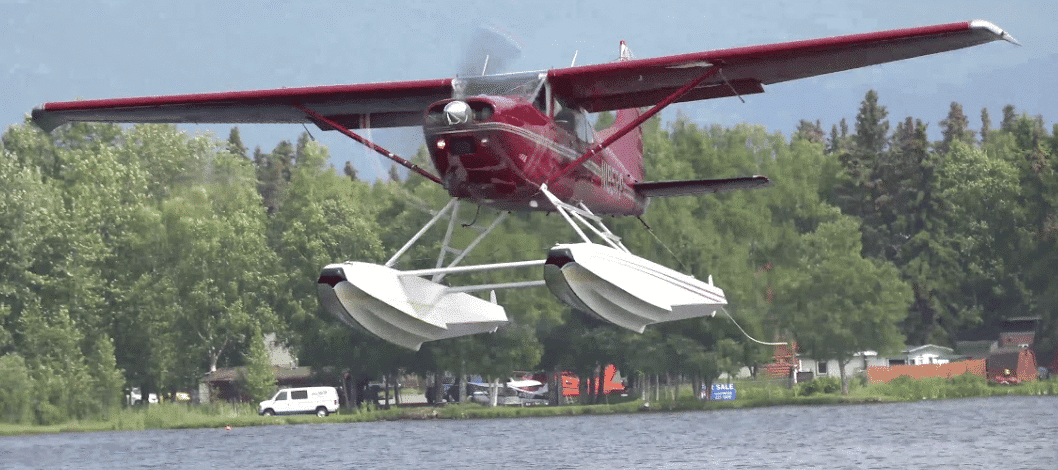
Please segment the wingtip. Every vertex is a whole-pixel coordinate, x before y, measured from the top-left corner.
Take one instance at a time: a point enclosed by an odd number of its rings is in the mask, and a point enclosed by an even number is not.
[[[46,133],[50,133],[55,129],[66,123],[66,119],[58,116],[46,110],[44,105],[40,105],[32,110],[31,115],[33,122]]]
[[[989,31],[996,35],[1000,39],[1008,42],[1017,46],[1021,46],[1021,44],[1010,34],[989,21],[977,19],[969,22],[970,28],[979,29],[984,29]]]

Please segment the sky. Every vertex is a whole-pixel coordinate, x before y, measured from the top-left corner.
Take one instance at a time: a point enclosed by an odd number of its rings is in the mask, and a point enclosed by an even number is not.
[[[1004,106],[1012,103],[1020,114],[1042,115],[1049,130],[1058,116],[1058,36],[1053,25],[1055,6],[1049,1],[898,0],[862,2],[840,1],[772,1],[714,2],[701,0],[580,2],[575,0],[347,1],[270,1],[0,0],[0,124],[3,128],[22,122],[31,109],[43,102],[439,78],[454,76],[475,31],[484,25],[504,30],[521,45],[521,57],[508,66],[509,71],[537,70],[569,66],[575,55],[577,66],[616,60],[619,41],[625,39],[637,58],[641,58],[978,19],[989,20],[1013,35],[1023,46],[995,42],[969,49],[765,87],[765,94],[711,100],[673,105],[660,113],[667,123],[682,115],[700,125],[750,123],[790,136],[800,119],[819,120],[826,131],[844,117],[852,125],[859,104],[869,89],[876,90],[893,126],[908,115],[928,123],[931,137],[939,140],[939,125],[953,101],[961,103],[974,129],[980,126],[980,110],[987,107],[996,126]],[[390,163],[346,137],[309,126],[312,136],[329,147],[336,169],[351,160],[366,180],[386,173]],[[294,141],[304,130],[301,125],[239,125],[245,145],[271,151],[280,140]],[[423,141],[420,128],[365,131],[382,146],[410,158]],[[189,132],[211,132],[226,140],[231,125],[181,125]]]

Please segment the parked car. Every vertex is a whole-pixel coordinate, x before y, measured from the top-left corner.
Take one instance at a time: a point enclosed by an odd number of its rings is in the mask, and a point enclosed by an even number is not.
[[[126,398],[128,404],[135,406],[144,404],[143,396],[139,387],[135,387],[127,391]],[[155,404],[159,403],[159,399],[157,393],[148,393],[147,403],[151,404]]]
[[[260,402],[259,407],[259,414],[269,416],[280,414],[315,414],[320,417],[324,417],[338,410],[339,404],[339,399],[337,391],[334,387],[306,387],[300,388],[281,389],[271,399]]]

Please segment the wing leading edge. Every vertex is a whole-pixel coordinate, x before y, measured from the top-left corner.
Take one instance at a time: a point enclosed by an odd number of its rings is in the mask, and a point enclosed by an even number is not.
[[[314,120],[296,106],[304,106],[348,128],[418,126],[422,124],[424,110],[432,103],[452,96],[451,79],[326,86],[247,91],[59,102],[47,103],[33,110],[32,115],[34,122],[47,132],[63,124],[75,121],[133,123],[314,123],[323,129],[331,129],[329,125]]]
[[[687,101],[764,92],[763,85],[787,81],[973,46],[997,40],[1016,42],[1009,34],[987,21],[974,21],[747,47],[550,70],[547,76],[555,93],[571,105],[593,112],[651,106],[702,75],[710,67],[721,67],[720,72],[676,100]],[[428,80],[145,97],[45,103],[31,112],[35,123],[46,131],[73,121],[133,123],[314,123],[325,130],[333,127],[314,118],[298,107],[304,107],[346,128],[421,126],[424,111],[432,103],[452,96],[452,79]]]
[[[777,83],[964,48],[999,40],[1017,43],[1010,35],[990,22],[975,20],[964,22],[729,49],[550,70],[548,75],[554,91],[571,105],[592,112],[650,106],[703,74],[710,67],[719,66],[722,72],[707,80],[676,101],[688,101],[764,92],[763,85]]]

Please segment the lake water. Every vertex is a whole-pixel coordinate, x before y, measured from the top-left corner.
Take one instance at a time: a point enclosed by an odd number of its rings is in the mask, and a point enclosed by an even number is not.
[[[872,468],[1058,468],[1058,397],[1004,397],[907,403],[839,406],[791,406],[737,410],[623,415],[475,420],[444,420],[258,427],[221,429],[80,433],[0,438],[0,468],[442,468]]]

